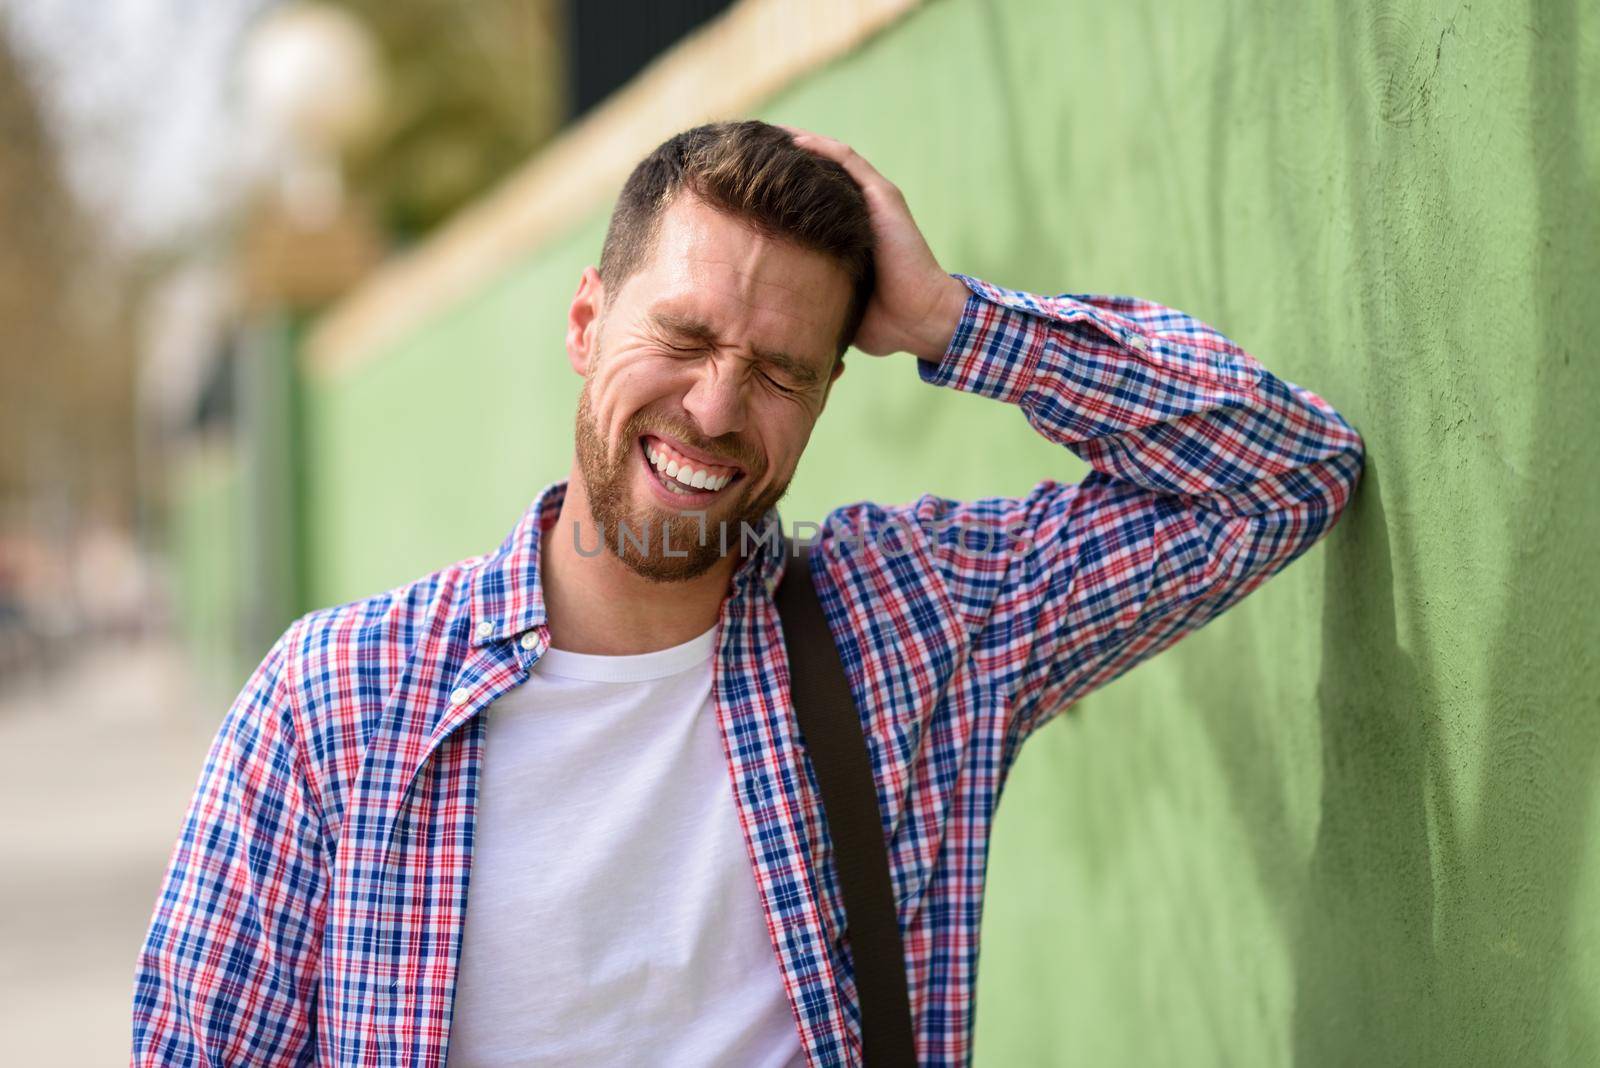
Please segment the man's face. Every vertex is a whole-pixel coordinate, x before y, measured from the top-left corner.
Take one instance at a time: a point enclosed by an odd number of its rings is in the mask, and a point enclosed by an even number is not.
[[[845,270],[828,257],[761,234],[684,193],[664,213],[651,260],[626,279],[602,317],[603,290],[593,269],[587,271],[570,311],[567,344],[572,364],[585,378],[577,415],[576,452],[592,512],[609,552],[618,552],[618,523],[627,525],[620,556],[635,572],[658,581],[683,580],[705,573],[723,552],[718,530],[726,530],[726,552],[739,553],[742,521],[753,528],[784,495],[840,365],[834,357],[851,292]],[[595,532],[585,531],[579,545],[592,552]],[[673,551],[687,556],[663,555],[663,528]],[[648,534],[648,549],[641,553],[635,541]]]

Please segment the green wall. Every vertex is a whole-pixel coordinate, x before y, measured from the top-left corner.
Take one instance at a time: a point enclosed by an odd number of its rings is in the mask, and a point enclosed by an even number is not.
[[[943,0],[772,101],[760,114],[845,138],[901,186],[946,267],[1037,292],[1134,292],[1194,313],[1341,409],[1366,437],[1370,459],[1359,497],[1330,539],[1223,619],[1075,708],[1032,740],[1005,792],[990,871],[977,1025],[979,1064],[1587,1064],[1600,1059],[1600,675],[1594,654],[1600,572],[1587,553],[1600,524],[1593,424],[1598,413],[1600,16],[1574,3],[1049,4]],[[541,485],[566,473],[578,379],[565,362],[560,324],[582,267],[596,258],[605,219],[598,214],[466,301],[307,398],[310,590],[316,604],[362,596],[494,545]],[[920,384],[910,357],[852,357],[782,511],[793,521],[850,500],[1022,493],[1040,477],[1080,474],[1076,460],[1034,436],[1017,410]]]
[[[226,709],[267,649],[246,635],[245,614],[251,584],[246,559],[248,481],[237,450],[226,442],[207,438],[178,453],[172,464],[163,531],[167,554],[176,563],[171,574],[175,628],[187,652],[200,699],[211,707]]]

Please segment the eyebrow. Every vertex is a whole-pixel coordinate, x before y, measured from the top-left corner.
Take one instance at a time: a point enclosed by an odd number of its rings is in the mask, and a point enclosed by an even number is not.
[[[718,341],[715,332],[704,322],[668,312],[650,312],[646,317],[651,324],[672,334],[704,344],[713,345]],[[821,376],[814,368],[788,353],[752,346],[752,351],[756,359],[775,366],[806,386],[817,384]]]

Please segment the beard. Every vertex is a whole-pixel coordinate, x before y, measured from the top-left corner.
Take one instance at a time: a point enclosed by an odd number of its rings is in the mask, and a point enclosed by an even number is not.
[[[787,493],[788,481],[756,497],[748,497],[748,487],[757,474],[747,463],[744,475],[720,492],[734,496],[716,500],[704,510],[674,510],[650,498],[641,504],[632,499],[639,437],[658,429],[707,452],[718,452],[686,429],[636,415],[629,419],[614,449],[608,449],[590,403],[588,380],[579,396],[575,433],[576,454],[593,516],[605,549],[642,577],[659,583],[690,580],[707,572],[726,552],[741,553],[744,545],[743,528],[747,523],[754,538],[763,535],[762,524],[768,512]],[[592,533],[577,537],[580,551],[593,556]]]

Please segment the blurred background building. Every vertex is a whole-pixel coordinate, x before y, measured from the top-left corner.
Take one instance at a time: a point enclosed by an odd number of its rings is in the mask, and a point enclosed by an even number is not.
[[[0,207],[7,237],[0,249],[0,404],[0,671],[13,678],[46,668],[85,631],[160,632],[178,624],[213,695],[227,692],[307,601],[296,495],[295,344],[304,325],[389,257],[410,247],[521,166],[568,123],[592,109],[673,43],[727,6],[726,0],[655,3],[552,0],[337,0],[321,4],[226,0],[198,10],[159,1],[89,5],[6,0],[0,50],[0,98],[9,148],[0,162]]]
[[[0,0],[0,811],[0,1048],[16,1063],[82,1065],[125,1059],[133,960],[211,735],[249,671],[297,614],[385,589],[495,545],[540,487],[567,472],[578,383],[561,353],[561,321],[581,269],[597,258],[610,203],[632,163],[669,134],[706,120],[752,115],[840,136],[898,184],[946,267],[1032,292],[1132,292],[1196,314],[1348,414],[1369,445],[1362,491],[1332,537],[1235,610],[1038,732],[1008,779],[990,854],[974,1059],[981,1064],[1600,1064],[1600,657],[1600,573],[1586,557],[1600,523],[1593,416],[1600,407],[1599,19],[1589,5],[1531,0],[1464,6],[1409,0],[1093,4],[1023,0]],[[895,359],[851,361],[782,509],[795,521],[850,501],[1012,495],[1085,470],[1008,406],[929,388]]]
[[[308,323],[387,262],[421,243],[727,2],[579,3],[574,0],[336,0],[321,2],[118,0],[112,4],[0,0],[0,626],[0,769],[11,801],[4,836],[0,1035],[17,1063],[79,1065],[118,1059],[125,1042],[132,961],[183,806],[219,717],[264,649],[313,599],[305,578],[304,465],[317,463],[302,438],[299,345]],[[74,804],[44,803],[66,791]]]

